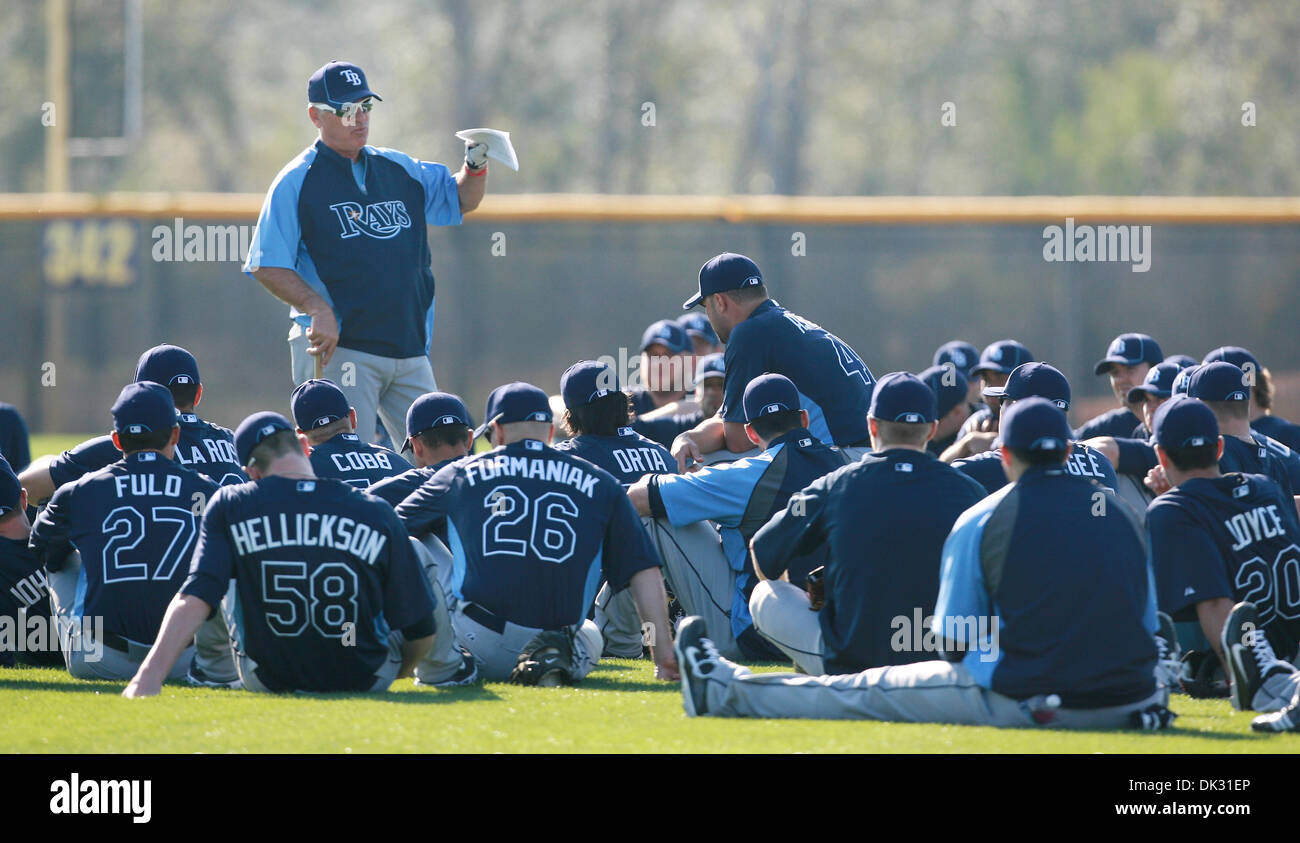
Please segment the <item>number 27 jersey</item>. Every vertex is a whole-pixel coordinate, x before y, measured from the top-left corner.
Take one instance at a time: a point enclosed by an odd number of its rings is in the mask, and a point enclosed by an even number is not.
[[[536,440],[522,440],[448,464],[403,501],[395,510],[413,536],[423,535],[445,518],[453,561],[452,592],[457,599],[473,602],[515,625],[555,630],[582,622],[593,600],[603,573],[615,589],[624,587],[635,573],[660,563],[624,490],[613,476],[590,462],[549,447]]]

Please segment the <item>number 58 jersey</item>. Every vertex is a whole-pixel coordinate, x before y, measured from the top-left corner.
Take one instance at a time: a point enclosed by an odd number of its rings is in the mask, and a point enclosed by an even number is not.
[[[433,597],[404,530],[388,504],[337,480],[270,477],[221,489],[205,512],[188,579],[180,590],[218,607],[234,579],[231,638],[237,654],[245,654],[257,664],[258,678],[271,690],[367,690],[387,657],[389,632],[402,629],[410,638],[432,635]]]
[[[549,447],[537,440],[521,440],[445,466],[402,502],[395,511],[412,536],[422,536],[445,519],[453,566],[450,589],[457,600],[472,602],[512,623],[532,628],[557,629],[583,622],[603,575],[615,590],[623,588],[639,570],[659,566],[659,560],[623,487],[612,475],[586,460]]]

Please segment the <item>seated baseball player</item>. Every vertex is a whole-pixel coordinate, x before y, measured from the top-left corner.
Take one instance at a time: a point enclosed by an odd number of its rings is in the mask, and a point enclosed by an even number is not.
[[[169,603],[185,579],[197,534],[198,516],[219,488],[214,482],[171,459],[180,434],[173,398],[164,386],[146,381],[125,386],[112,408],[114,423],[113,444],[124,456],[113,464],[60,487],[38,517],[29,544],[47,570],[54,614],[68,671],[76,678],[126,680],[136,671],[157,636]],[[182,679],[189,673],[194,652],[189,638],[168,667],[167,678]]]
[[[936,396],[936,431],[926,445],[927,450],[937,458],[955,442],[960,429],[972,412],[969,400],[970,390],[968,380],[962,370],[951,364],[933,366],[919,373],[918,377],[928,385]]]
[[[986,495],[981,486],[927,452],[924,446],[937,425],[934,393],[919,377],[895,372],[878,380],[868,415],[873,452],[818,479],[790,498],[789,504],[756,533],[749,547],[758,579],[749,603],[756,631],[783,651],[801,672],[813,675],[855,673],[870,667],[912,663],[934,657],[912,644],[914,638],[899,631],[932,615],[938,594],[942,545],[956,518]],[[824,545],[828,549],[821,589],[824,605],[810,602],[810,594],[780,579],[791,561]]]
[[[13,637],[0,633],[0,667],[14,667],[21,658],[24,663],[49,664],[49,656],[58,656],[57,635],[54,640],[34,641],[30,636],[19,645],[16,635],[25,635],[27,614],[50,616],[46,575],[39,560],[29,547],[31,526],[26,513],[27,496],[6,459],[0,455],[0,630],[7,626]],[[33,644],[41,645],[33,652]]]
[[[983,349],[977,362],[970,370],[970,377],[974,380],[975,388],[985,401],[985,405],[973,411],[963,424],[954,443],[941,454],[941,460],[950,463],[988,450],[996,438],[1001,400],[987,391],[1004,386],[1012,370],[1025,363],[1034,362],[1035,358],[1025,345],[1014,339],[1005,339],[990,344]]]
[[[1106,356],[1095,365],[1095,375],[1107,374],[1119,406],[1088,421],[1076,433],[1076,439],[1085,440],[1100,436],[1130,437],[1141,422],[1141,405],[1130,400],[1129,393],[1133,387],[1143,383],[1148,370],[1163,361],[1164,355],[1156,341],[1150,336],[1139,333],[1126,333],[1115,338],[1108,348]]]
[[[728,459],[752,451],[752,442],[746,433],[743,395],[749,382],[766,373],[782,374],[794,384],[799,394],[798,405],[808,411],[807,429],[822,443],[839,447],[854,460],[869,449],[866,413],[875,379],[858,354],[845,342],[816,324],[784,308],[769,297],[762,273],[754,262],[741,254],[721,253],[708,261],[699,269],[698,292],[682,304],[685,311],[703,305],[708,320],[726,346],[724,398],[718,413],[678,436],[670,448],[683,472],[695,463]]]
[[[1012,483],[961,514],[944,544],[940,589],[930,630],[944,658],[833,676],[756,674],[718,655],[702,618],[689,618],[680,625],[676,642],[686,714],[693,716],[865,719],[1013,727],[1162,728],[1172,720],[1154,677],[1157,659],[1155,598],[1141,534],[1131,512],[1108,491],[1064,469],[1072,434],[1064,413],[1043,398],[1028,398],[1008,408],[1001,417],[1002,459]],[[1108,505],[1094,504],[1099,493]]]
[[[670,320],[659,320],[647,327],[642,336],[640,347],[640,372],[641,385],[629,392],[633,413],[638,416],[686,398],[689,376],[689,365],[693,359],[693,344],[682,326]]]
[[[676,322],[686,331],[692,342],[697,361],[704,357],[722,353],[726,350],[705,314],[698,311],[690,311],[677,318]]]
[[[1223,362],[1231,363],[1249,374],[1248,380],[1252,382],[1250,424],[1252,429],[1270,438],[1292,450],[1300,451],[1300,427],[1272,413],[1275,386],[1272,374],[1250,351],[1242,347],[1224,346],[1209,352],[1202,363]]]
[[[204,395],[196,360],[190,352],[177,346],[164,344],[146,350],[138,360],[134,382],[155,382],[169,389],[179,416],[180,437],[173,453],[176,461],[222,485],[242,483],[247,479],[238,463],[231,430],[201,419],[194,411]],[[61,486],[118,461],[123,457],[109,434],[88,440],[52,459],[38,461],[21,473],[20,479],[33,504],[46,500]]]
[[[409,452],[415,467],[401,473],[380,479],[368,488],[368,492],[389,502],[394,508],[406,497],[445,465],[469,454],[472,447],[473,429],[467,409],[459,397],[448,393],[432,392],[418,397],[408,409],[406,420],[407,437],[402,444],[402,454]]]
[[[615,589],[630,588],[642,623],[650,624],[652,654],[659,679],[676,678],[664,588],[657,557],[617,479],[593,463],[550,447],[552,414],[546,393],[527,383],[510,383],[492,390],[478,435],[490,431],[494,448],[447,465],[398,506],[396,512],[411,536],[425,535],[440,521],[445,521],[453,563],[450,595],[451,623],[457,642],[474,656],[486,680],[549,685],[578,682],[599,662],[603,643],[595,623],[586,619],[603,576]]]
[[[309,443],[311,464],[317,477],[337,479],[363,490],[379,480],[399,474],[413,467],[397,453],[381,446],[361,441],[356,432],[356,413],[339,387],[328,379],[308,379],[294,389],[291,399],[291,406],[298,433]]]
[[[725,636],[729,628],[739,652],[747,658],[785,661],[785,655],[756,632],[748,607],[757,578],[748,558],[748,542],[763,524],[786,505],[791,495],[849,461],[843,452],[820,441],[808,430],[809,413],[799,405],[800,394],[788,377],[767,373],[751,381],[744,391],[742,406],[747,421],[744,432],[762,451],[756,456],[707,467],[690,474],[650,474],[629,488],[628,495],[638,512],[674,529],[710,520],[720,525],[723,557],[689,558],[690,567],[680,571],[665,557],[669,580],[682,588],[676,593],[686,611],[704,615],[716,624],[721,646],[731,647]],[[788,560],[788,580],[797,587],[802,587],[808,572],[825,564],[825,546]],[[668,540],[674,536],[664,526]]]
[[[677,435],[693,428],[705,419],[715,416],[722,403],[725,377],[723,354],[713,354],[698,358],[694,372],[695,386],[692,398],[670,404],[638,417],[633,424],[633,430],[667,448]]]
[[[987,398],[997,401],[1003,411],[1018,401],[1031,397],[1042,397],[1064,412],[1068,412],[1071,398],[1069,382],[1060,371],[1046,363],[1030,362],[1019,366],[1011,372],[1003,386],[985,388],[984,393]],[[991,449],[971,457],[955,461],[953,467],[980,483],[990,495],[1008,483],[998,448],[999,443],[996,439]],[[1079,442],[1073,442],[1066,467],[1071,474],[1092,479],[1113,490],[1117,484],[1114,469],[1103,454]]]
[[[1215,414],[1200,399],[1179,397],[1163,404],[1154,417],[1156,453],[1172,488],[1150,503],[1146,525],[1149,553],[1157,587],[1159,608],[1177,620],[1197,620],[1231,680],[1231,698],[1234,709],[1270,712],[1286,707],[1300,690],[1300,672],[1274,654],[1293,660],[1300,648],[1300,621],[1287,603],[1287,577],[1300,561],[1300,526],[1293,501],[1273,482],[1262,474],[1220,473],[1219,459],[1224,445]]]
[[[561,376],[561,393],[565,408],[560,424],[571,438],[557,443],[554,448],[583,458],[613,475],[625,488],[649,473],[676,473],[676,462],[663,446],[638,434],[630,424],[630,404],[626,394],[620,390],[616,373],[602,362],[587,360],[573,364]],[[617,658],[640,658],[644,649],[638,614],[630,589],[615,590],[604,581],[597,594],[593,618],[604,640],[603,656]]]
[[[984,407],[983,400],[980,394],[980,385],[974,369],[980,361],[980,351],[971,343],[959,340],[952,340],[940,346],[935,352],[932,358],[932,367],[942,367],[950,363],[954,369],[961,372],[967,384],[967,392],[966,401],[972,413]]]
[[[157,640],[122,695],[129,697],[154,696],[204,622],[229,629],[230,643],[244,689],[262,692],[357,692],[386,690],[394,679],[410,675],[435,642],[434,602],[412,546],[390,506],[338,480],[317,478],[291,423],[277,413],[263,412],[247,417],[235,432],[238,454],[253,482],[220,490],[205,510],[188,577],[171,602]]]

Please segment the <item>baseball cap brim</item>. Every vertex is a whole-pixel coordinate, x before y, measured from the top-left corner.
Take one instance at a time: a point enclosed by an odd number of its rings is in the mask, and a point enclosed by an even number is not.
[[[1126,394],[1126,400],[1130,403],[1137,403],[1138,401],[1145,400],[1145,395],[1150,394],[1158,397],[1167,398],[1171,396],[1172,392],[1157,389],[1150,385],[1142,384],[1131,388]]]
[[[1004,386],[998,386],[994,387],[987,387],[981,390],[982,397],[1003,397],[1006,391]]]
[[[969,375],[972,377],[978,374],[982,371],[990,371],[1005,374],[1010,374],[1013,369],[1011,367],[1007,367],[996,364],[987,364],[978,364],[970,369]]]
[[[500,413],[495,416],[487,420],[479,427],[475,429],[473,439],[476,440],[485,434],[493,423],[499,421],[504,417],[505,413]]]
[[[1095,364],[1094,371],[1094,375],[1101,375],[1107,373],[1111,366],[1115,364],[1119,364],[1131,366],[1137,365],[1145,361],[1139,360],[1131,360],[1127,358],[1115,356],[1109,356]]]
[[[703,295],[700,293],[696,293],[696,294],[684,302],[682,306],[682,310],[689,310],[695,307],[701,303],[703,299]]]

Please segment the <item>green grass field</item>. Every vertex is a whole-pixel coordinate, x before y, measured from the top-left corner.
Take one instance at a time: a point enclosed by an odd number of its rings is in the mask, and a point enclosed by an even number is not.
[[[417,688],[408,680],[399,681],[388,695],[315,695],[271,696],[169,685],[158,698],[130,701],[118,697],[124,683],[78,681],[55,669],[27,668],[0,671],[0,752],[105,753],[161,752],[170,753],[408,753],[847,753],[1300,753],[1300,735],[1260,736],[1249,731],[1250,715],[1231,711],[1227,702],[1174,697],[1173,707],[1181,716],[1168,734],[1121,732],[1062,732],[863,722],[691,719],[684,714],[678,684],[654,681],[650,662],[613,660],[601,664],[578,688],[528,688],[496,683],[451,690]]]
[[[1169,733],[1086,732],[1082,733],[863,722],[764,721],[689,719],[683,713],[679,685],[654,681],[650,662],[614,660],[603,663],[576,689],[537,689],[498,684],[451,690],[420,689],[404,679],[387,695],[302,695],[278,697],[168,685],[158,699],[127,701],[118,696],[124,683],[79,681],[56,669],[22,668],[0,672],[0,752],[183,753],[507,752],[720,753],[802,752],[1255,753],[1299,753],[1300,735],[1262,736],[1249,731],[1251,715],[1232,711],[1226,701],[1194,700],[1178,695],[1171,706],[1180,716]],[[33,435],[32,454],[56,454],[88,437],[83,435]]]

